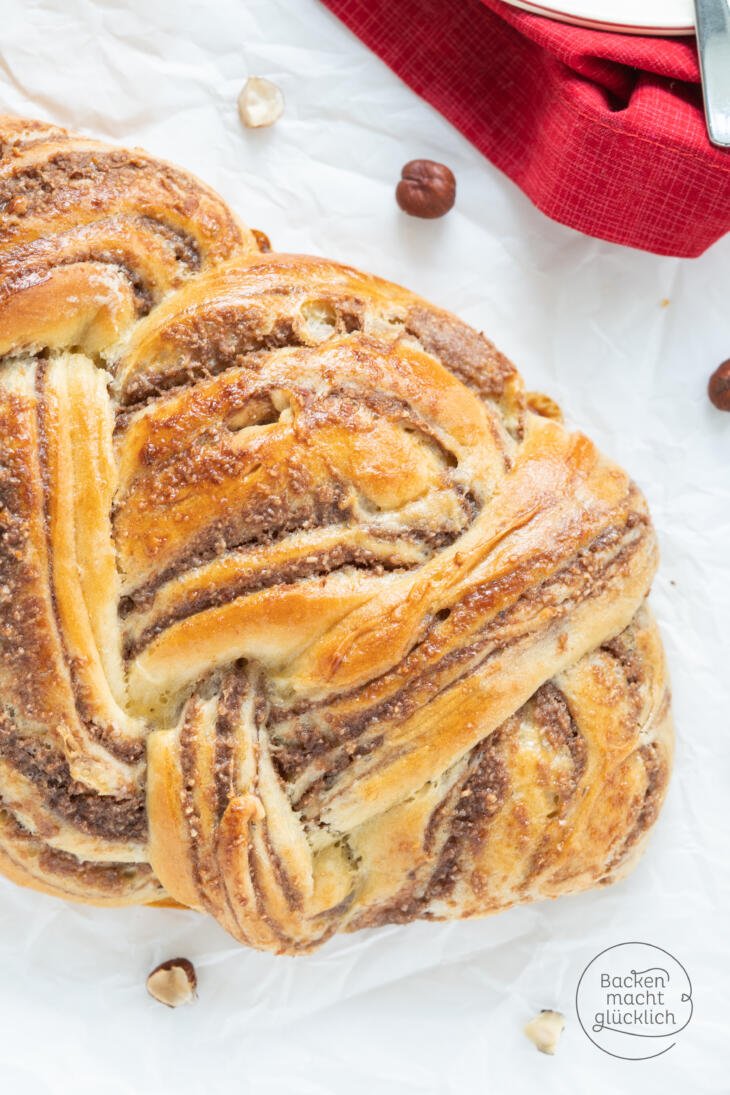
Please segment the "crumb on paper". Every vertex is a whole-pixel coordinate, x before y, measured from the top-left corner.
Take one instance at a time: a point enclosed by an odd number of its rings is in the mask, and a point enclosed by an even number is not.
[[[663,298],[660,303],[661,307],[664,308],[668,307],[670,303],[670,299],[668,298]]]
[[[562,1013],[548,1009],[544,1009],[524,1027],[524,1032],[541,1053],[554,1055],[560,1037],[565,1027],[565,1018]]]

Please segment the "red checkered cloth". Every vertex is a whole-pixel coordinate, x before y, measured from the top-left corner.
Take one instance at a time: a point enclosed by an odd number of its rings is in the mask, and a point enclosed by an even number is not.
[[[710,145],[703,118],[699,71],[694,38],[636,37],[569,26],[511,8],[498,0],[322,0],[414,90],[447,117],[486,157],[507,174],[547,216],[593,236],[662,254],[686,257],[698,256],[730,229],[730,152]]]

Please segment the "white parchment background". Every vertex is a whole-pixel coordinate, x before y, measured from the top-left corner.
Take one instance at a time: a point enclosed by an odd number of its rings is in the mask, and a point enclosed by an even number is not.
[[[247,952],[195,913],[77,908],[0,882],[0,1091],[16,1094],[141,1095],[227,1091],[268,1095],[471,1093],[709,1093],[730,1091],[728,794],[730,789],[730,417],[712,409],[704,392],[709,371],[730,354],[730,238],[695,262],[659,258],[601,243],[549,222],[436,113],[412,94],[314,0],[106,0],[4,0],[0,9],[0,109],[50,119],[111,140],[137,145],[189,167],[218,189],[246,221],[267,231],[278,249],[316,252],[354,263],[406,284],[485,330],[520,365],[530,387],[548,390],[603,448],[630,469],[650,499],[664,557],[653,595],[671,662],[679,740],[675,773],[666,808],[637,873],[612,890],[516,910],[482,922],[393,928],[334,940],[314,957],[292,960]],[[667,948],[685,964],[694,985],[695,1015],[668,1055],[635,1064],[607,1057],[589,1042],[577,1023],[573,1003],[577,980],[586,963],[606,946],[636,938]],[[441,222],[417,222],[399,214],[392,193],[402,163],[421,156],[445,160],[458,176],[458,208]],[[199,969],[200,994],[195,1006],[171,1012],[147,998],[143,981],[152,964],[179,953],[191,957]],[[236,97],[246,74],[268,75],[282,85],[288,102],[285,117],[272,131],[243,132],[236,115]],[[563,1009],[569,1023],[555,1058],[539,1055],[522,1034],[523,1024],[542,1006]]]

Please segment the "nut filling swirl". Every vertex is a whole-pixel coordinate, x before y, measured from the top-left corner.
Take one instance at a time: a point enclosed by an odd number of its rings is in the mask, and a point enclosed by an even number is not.
[[[310,951],[338,931],[483,914],[613,881],[634,865],[661,807],[671,767],[672,735],[664,654],[646,600],[658,556],[645,500],[624,472],[525,393],[521,376],[482,334],[399,287],[322,258],[278,254],[196,179],[137,150],[122,151],[39,122],[0,120],[0,870],[13,880],[61,897],[106,905],[170,902],[205,911],[248,946],[289,954]]]

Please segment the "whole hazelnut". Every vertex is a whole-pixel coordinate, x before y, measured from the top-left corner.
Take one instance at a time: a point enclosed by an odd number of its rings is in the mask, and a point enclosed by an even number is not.
[[[444,215],[454,206],[456,191],[456,180],[451,170],[445,165],[434,161],[421,159],[410,161],[402,168],[401,179],[396,188],[396,199],[401,209],[409,215],[427,219],[434,219]]]
[[[284,98],[281,89],[271,81],[265,78],[252,76],[248,78],[238,98],[238,105],[239,115],[244,125],[249,128],[257,128],[269,126],[276,122],[282,114],[284,109]]]
[[[565,1027],[565,1018],[562,1013],[548,1009],[544,1009],[524,1027],[524,1032],[540,1052],[550,1055],[554,1055],[560,1037]]]
[[[197,977],[194,966],[188,959],[178,957],[164,962],[157,966],[148,976],[146,984],[148,992],[157,1000],[167,1006],[173,1008],[189,1003],[195,998],[197,985]]]
[[[719,366],[713,373],[710,378],[708,385],[708,394],[711,401],[717,409],[725,411],[730,411],[730,358]]]

